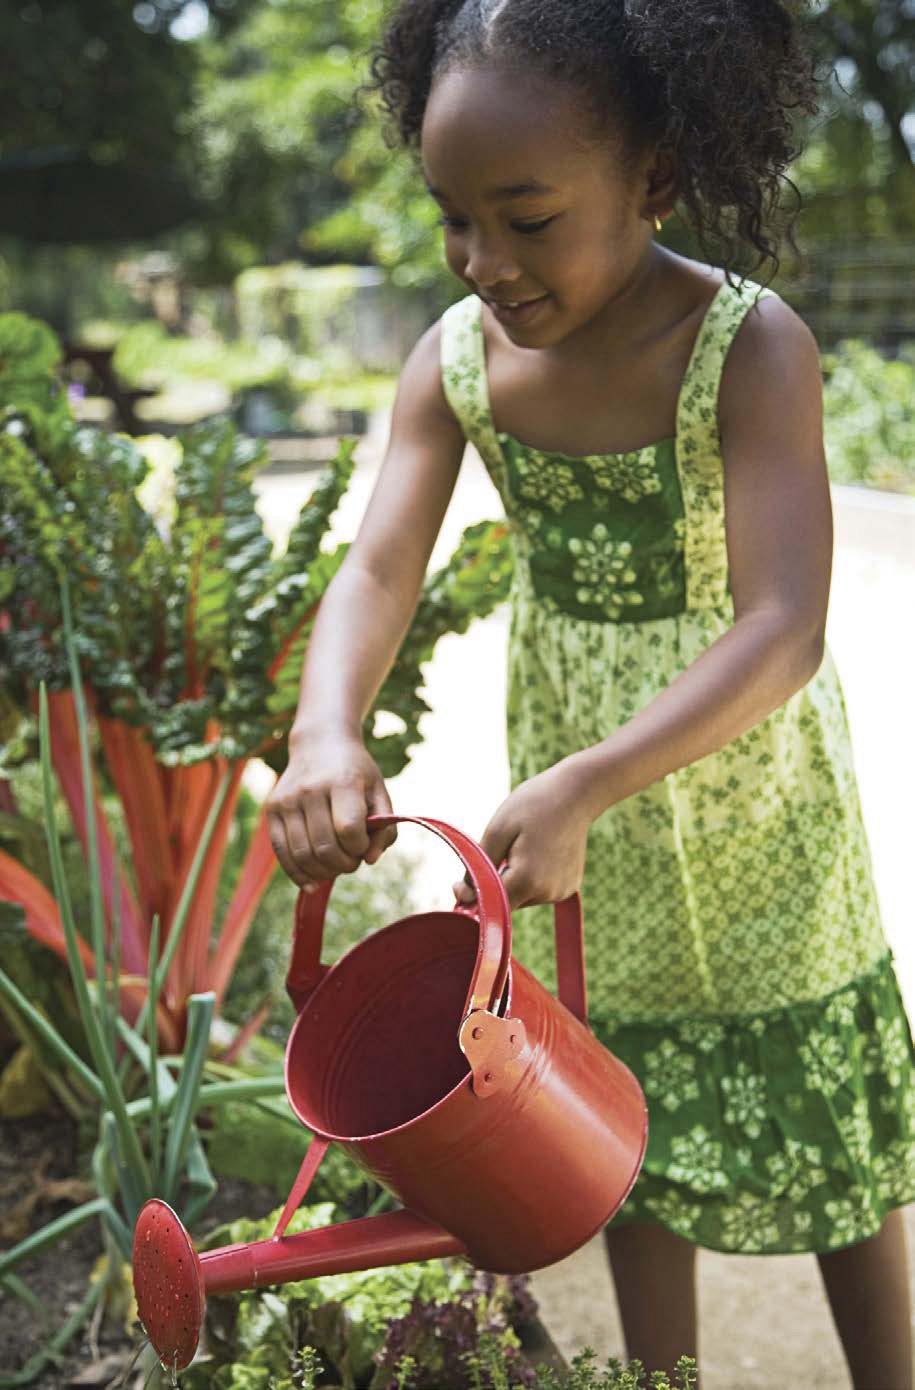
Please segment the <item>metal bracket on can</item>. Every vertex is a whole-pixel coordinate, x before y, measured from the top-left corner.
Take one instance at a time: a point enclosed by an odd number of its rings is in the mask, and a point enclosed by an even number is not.
[[[472,1073],[472,1089],[477,1096],[484,1098],[497,1092],[518,1070],[517,1062],[527,1045],[526,1030],[520,1019],[498,1017],[485,1010],[477,1010],[470,1013],[461,1025],[458,1037],[459,1044],[470,1065]]]

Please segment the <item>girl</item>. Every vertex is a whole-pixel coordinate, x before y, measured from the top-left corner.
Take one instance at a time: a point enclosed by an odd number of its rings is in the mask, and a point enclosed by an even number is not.
[[[270,837],[283,869],[304,888],[378,858],[393,832],[366,834],[366,815],[392,809],[380,774],[363,747],[361,725],[408,625],[468,439],[478,448],[504,501],[516,547],[508,709],[513,794],[495,811],[482,839],[517,909],[518,955],[548,983],[554,977],[548,904],[583,888],[592,1028],[640,1077],[650,1104],[650,1143],[639,1183],[605,1234],[629,1353],[659,1369],[696,1350],[695,1245],[731,1252],[815,1251],[856,1388],[911,1387],[906,1265],[900,1206],[915,1195],[913,1048],[875,901],[838,682],[823,641],[832,543],[817,348],[810,332],[776,296],[730,274],[739,253],[775,258],[767,224],[790,156],[793,112],[813,109],[814,80],[785,5],[761,0],[400,0],[374,63],[375,82],[405,144],[418,144],[429,192],[441,208],[447,264],[469,290],[418,343],[402,371],[385,463],[357,540],[324,599],[309,646],[287,768],[269,800]],[[724,271],[665,251],[653,236],[678,199],[703,241],[718,240]]]

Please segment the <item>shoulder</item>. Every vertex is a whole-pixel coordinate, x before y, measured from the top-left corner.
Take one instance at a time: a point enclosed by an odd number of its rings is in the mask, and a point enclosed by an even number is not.
[[[426,330],[418,340],[409,354],[401,370],[394,409],[395,419],[405,416],[424,417],[443,427],[459,431],[460,427],[445,394],[442,370],[443,316]]]
[[[737,329],[724,363],[719,392],[719,421],[723,431],[735,419],[760,414],[778,404],[788,409],[794,404],[820,409],[822,389],[819,349],[814,335],[798,314],[776,294],[770,293],[753,298],[756,287],[746,282],[740,291],[742,299],[751,301]]]
[[[480,319],[479,310],[480,302],[476,295],[469,295],[450,305],[436,322],[431,325],[418,340],[407,359],[404,369],[423,375],[436,375],[440,378],[442,372],[454,358],[468,332],[479,327]]]

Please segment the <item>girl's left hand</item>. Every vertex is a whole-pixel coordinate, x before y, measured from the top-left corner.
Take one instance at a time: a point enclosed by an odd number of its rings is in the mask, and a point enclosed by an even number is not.
[[[480,844],[495,865],[508,861],[501,875],[512,908],[562,901],[580,888],[583,875],[587,838],[593,815],[585,805],[581,787],[567,759],[522,783],[500,806],[488,824]],[[476,897],[467,877],[453,886],[459,904],[470,905]]]

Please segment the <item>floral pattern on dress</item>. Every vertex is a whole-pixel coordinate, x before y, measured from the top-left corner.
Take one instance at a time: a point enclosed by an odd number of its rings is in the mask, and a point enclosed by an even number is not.
[[[631,503],[638,502],[641,498],[661,492],[662,482],[655,465],[655,450],[652,446],[639,450],[604,456],[588,456],[584,461],[592,475],[597,488],[609,494],[617,495]]]
[[[725,1097],[724,1122],[740,1126],[750,1138],[758,1138],[767,1120],[766,1086],[764,1076],[749,1071],[745,1063],[739,1061],[734,1075],[722,1077],[721,1086]]]
[[[683,1103],[698,1098],[699,1088],[695,1076],[695,1062],[693,1058],[680,1050],[672,1038],[664,1038],[657,1049],[645,1053],[642,1083],[646,1095],[657,1096],[662,1106],[669,1111],[674,1111]]]
[[[645,1164],[616,1221],[655,1220],[702,1246],[751,1252],[826,1251],[876,1233],[886,1212],[915,1198],[915,1053],[879,916],[838,677],[828,652],[815,676],[781,708],[724,747],[609,808],[591,827],[583,890],[591,1029],[642,1079],[651,1115]],[[727,351],[759,292],[749,284],[720,287],[705,316],[679,394],[676,438],[629,456],[574,458],[543,453],[493,431],[478,301],[469,299],[447,311],[442,324],[442,383],[469,440],[477,447],[505,503],[517,555],[512,601],[507,717],[513,786],[619,730],[728,631],[735,621],[728,582],[717,395]],[[552,912],[539,906],[514,914],[514,952],[550,989],[556,986]]]
[[[533,458],[518,463],[521,480],[519,490],[520,496],[528,501],[541,502],[555,513],[561,512],[569,501],[583,498],[583,491],[576,481],[572,468],[558,462],[545,467],[543,459]]]
[[[666,1024],[593,1023],[595,1033],[642,1081],[649,1108],[648,1146],[642,1170],[615,1223],[656,1220],[687,1239],[709,1248],[753,1253],[831,1250],[875,1234],[888,1210],[915,1199],[915,1108],[899,1104],[899,1091],[883,1072],[866,1068],[857,1041],[892,1032],[879,1024],[905,1018],[891,959],[887,954],[872,971],[826,1000],[795,1005],[750,1019],[704,1020],[713,1047],[703,1047],[702,1019]],[[820,1062],[841,1053],[851,1059],[844,1086],[831,1091],[807,1090],[811,1054]],[[911,1095],[915,1081],[915,1046],[904,1024],[905,1059],[899,1061],[902,1088]],[[804,1045],[812,1035],[818,1039],[813,1052]]]
[[[617,619],[627,606],[638,606],[644,602],[643,595],[633,587],[637,582],[637,575],[629,563],[633,548],[629,542],[615,542],[609,538],[608,529],[601,523],[597,523],[587,538],[573,537],[568,540],[568,548],[573,556],[572,575],[578,586],[577,597],[582,604],[598,607],[612,620]]]

